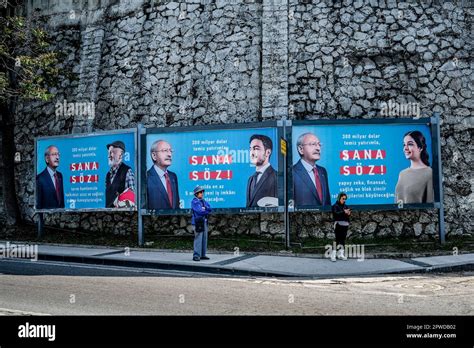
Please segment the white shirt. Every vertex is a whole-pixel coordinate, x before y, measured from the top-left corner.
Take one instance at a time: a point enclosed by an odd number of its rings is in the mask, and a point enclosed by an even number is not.
[[[263,178],[263,175],[266,169],[270,167],[270,163],[267,163],[267,164],[260,168],[258,171],[259,172],[262,174],[258,175],[257,180],[257,184],[260,180],[262,176]]]
[[[164,187],[166,192],[168,193],[167,188],[166,180],[165,175],[165,173],[167,173],[167,170],[166,172],[162,170],[161,168],[156,165],[154,165],[154,168],[160,179]],[[168,175],[169,177],[169,174]]]
[[[316,164],[314,167],[310,164],[307,162],[306,162],[302,157],[301,162],[306,170],[307,170],[308,174],[312,181],[315,187],[316,187],[315,177],[314,173],[313,168],[316,168]]]
[[[56,183],[54,175],[55,175],[56,171],[52,170],[48,165],[47,168],[47,169],[52,181],[55,188],[56,190]],[[59,178],[58,179],[59,181]]]

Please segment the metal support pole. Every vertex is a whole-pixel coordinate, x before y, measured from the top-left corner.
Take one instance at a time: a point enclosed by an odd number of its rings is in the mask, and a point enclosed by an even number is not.
[[[443,186],[443,178],[441,156],[441,147],[440,124],[440,113],[434,113],[434,119],[436,123],[437,139],[437,149],[438,155],[437,153],[438,163],[438,172],[439,174],[438,179],[438,183],[440,198],[439,196],[440,202],[440,206],[438,210],[439,231],[439,235],[440,243],[443,244],[445,243],[445,231],[444,208],[444,204],[443,199],[444,201]]]
[[[290,250],[290,224],[288,206],[288,196],[287,192],[288,187],[287,178],[288,158],[287,154],[284,154],[284,179],[283,177],[284,185],[284,216],[285,236],[286,250]],[[287,152],[288,150],[288,143],[286,137],[286,124],[287,122],[285,118],[283,121],[283,138],[286,143]]]
[[[43,236],[44,224],[43,213],[38,213],[37,230],[37,235],[38,239],[42,238]]]
[[[137,156],[137,171],[139,180],[137,180],[137,200],[136,198],[138,221],[138,244],[141,248],[144,244],[143,222],[143,218],[141,210],[142,209],[141,198],[142,192],[141,182],[142,184],[141,175],[142,170],[141,157],[141,136],[143,131],[143,134],[145,130],[142,124],[138,124],[137,129],[137,146],[136,150]]]
[[[284,178],[285,185],[284,192],[285,211],[284,214],[285,232],[286,238],[286,249],[289,250],[290,248],[290,222],[288,206],[287,187],[287,160],[287,156],[285,156],[284,171],[285,169]]]

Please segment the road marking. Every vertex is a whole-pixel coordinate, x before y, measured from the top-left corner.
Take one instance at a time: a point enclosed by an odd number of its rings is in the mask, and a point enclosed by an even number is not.
[[[365,294],[381,295],[398,296],[402,294],[407,297],[419,297],[423,298],[432,297],[450,297],[454,295],[458,297],[468,295],[472,295],[472,293],[457,292],[453,294],[452,290],[437,284],[426,283],[434,289],[427,289],[416,284],[410,287],[400,287],[401,292],[394,292],[393,289],[399,287],[401,280],[405,282],[410,281],[418,281],[421,279],[427,281],[427,277],[415,276],[399,277],[371,278],[371,281],[357,281],[355,278],[351,278],[351,281],[335,279],[313,280],[282,280],[269,278],[247,279],[229,279],[233,281],[248,282],[261,285],[271,285],[295,287],[312,288],[329,291],[336,291],[339,293],[354,293],[354,291]],[[360,286],[369,286],[382,287],[387,287],[387,291],[365,289]],[[402,292],[403,290],[408,291],[419,291],[427,290],[432,293],[424,295],[406,292]],[[474,279],[471,275],[468,277],[472,279],[465,279],[468,282],[467,287]],[[346,287],[351,285],[351,289]],[[443,289],[445,293],[440,293]],[[353,285],[361,285],[355,287]],[[390,284],[395,282],[397,284]]]
[[[247,255],[243,255],[233,258],[226,260],[221,261],[213,263],[211,264],[216,265],[221,265],[219,266],[227,265],[241,261],[256,257],[258,255],[248,254]]]
[[[26,315],[45,316],[49,316],[52,314],[44,313],[34,312],[18,310],[11,309],[5,308],[0,308],[0,315]],[[3,313],[6,312],[8,313]]]
[[[106,256],[111,255],[120,254],[125,253],[125,250],[117,250],[119,251],[114,251],[108,252],[92,255],[94,257]]]

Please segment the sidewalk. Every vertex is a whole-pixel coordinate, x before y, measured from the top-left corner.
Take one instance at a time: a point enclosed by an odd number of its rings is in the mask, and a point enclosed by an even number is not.
[[[250,276],[320,278],[390,274],[440,272],[463,270],[474,270],[474,253],[455,255],[408,258],[398,259],[382,258],[350,259],[343,261],[332,262],[325,258],[290,256],[260,255],[256,254],[212,253],[208,254],[211,260],[203,260],[199,262],[192,261],[192,252],[165,250],[131,249],[127,250],[116,248],[55,245],[40,245],[38,247],[38,260],[74,262],[93,264],[121,266],[143,268],[186,271],[219,274],[226,274]],[[6,251],[6,242],[0,241],[0,250]],[[14,243],[18,246],[26,244],[10,242],[10,248]]]

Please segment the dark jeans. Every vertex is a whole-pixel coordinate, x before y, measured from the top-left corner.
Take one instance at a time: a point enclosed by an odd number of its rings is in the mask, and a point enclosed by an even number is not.
[[[207,249],[208,235],[208,229],[207,220],[205,220],[204,228],[204,232],[196,233],[194,224],[193,226],[194,236],[194,249],[193,258],[195,257],[200,258],[204,256],[206,256]]]
[[[336,242],[336,246],[341,245],[345,246],[345,242],[347,235],[348,227],[350,226],[342,226],[338,224],[336,224],[335,231]]]

